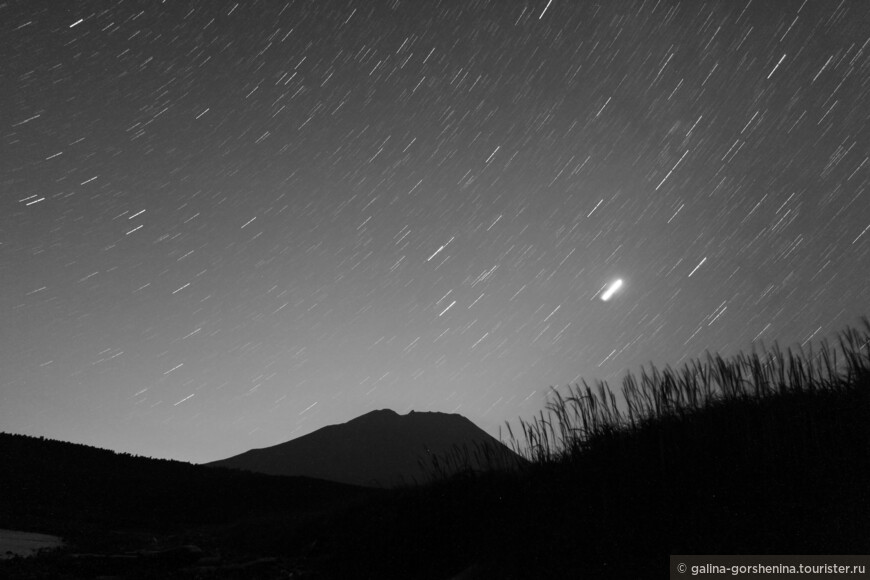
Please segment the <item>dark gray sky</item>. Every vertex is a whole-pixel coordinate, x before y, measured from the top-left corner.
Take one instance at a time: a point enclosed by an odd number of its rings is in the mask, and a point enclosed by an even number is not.
[[[870,303],[870,2],[854,1],[426,1],[134,2],[21,0],[0,4],[0,429],[69,440],[152,456],[202,462],[277,443],[378,408],[459,412],[492,432],[504,421],[537,413],[550,386],[620,377],[643,364],[677,365],[708,350],[729,354],[777,339],[784,347],[822,338],[858,320]],[[624,284],[605,302],[602,291],[618,278]]]

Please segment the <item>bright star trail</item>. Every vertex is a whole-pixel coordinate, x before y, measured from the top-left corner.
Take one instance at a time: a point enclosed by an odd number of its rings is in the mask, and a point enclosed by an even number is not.
[[[600,297],[602,301],[606,301],[610,300],[617,291],[622,287],[623,283],[622,279],[618,279],[608,285],[607,289],[602,293]]]
[[[829,337],[870,310],[870,2],[657,1],[653,2],[326,0],[215,2],[82,1],[65,3],[21,1],[0,4],[0,111],[0,333],[0,430],[62,439],[151,456],[207,461],[274,444],[379,408],[459,412],[494,434],[504,421],[537,414],[551,386],[605,379],[617,387],[624,373],[650,363],[675,366],[708,350],[729,355],[777,339],[784,347]]]

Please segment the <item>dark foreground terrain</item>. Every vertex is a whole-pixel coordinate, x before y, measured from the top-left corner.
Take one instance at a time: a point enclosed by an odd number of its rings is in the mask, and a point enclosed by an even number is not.
[[[604,387],[575,386],[567,395],[555,395],[547,409],[509,436],[531,463],[513,472],[467,473],[424,486],[379,490],[306,479],[269,476],[120,455],[78,445],[5,434],[0,437],[0,527],[57,534],[67,539],[67,547],[34,558],[0,561],[0,577],[9,578],[396,578],[665,578],[670,554],[870,554],[870,324],[863,329],[844,331],[837,346],[806,353],[755,353],[726,360],[713,356],[680,369],[650,370],[626,379],[619,398]]]

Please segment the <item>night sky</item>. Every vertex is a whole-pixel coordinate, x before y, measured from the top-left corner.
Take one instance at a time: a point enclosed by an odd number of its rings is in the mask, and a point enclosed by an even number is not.
[[[647,364],[678,365],[709,350],[727,355],[777,341],[785,347],[829,337],[870,311],[870,7],[866,0],[751,1],[411,0],[140,2],[19,0],[0,6],[0,430],[68,440],[137,454],[201,462],[275,444],[377,409],[459,412],[494,434],[505,420],[528,419],[544,405],[549,387],[602,379],[617,387],[625,372]]]

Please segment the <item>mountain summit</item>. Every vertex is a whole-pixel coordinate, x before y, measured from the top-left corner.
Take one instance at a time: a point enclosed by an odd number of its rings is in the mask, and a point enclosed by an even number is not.
[[[270,447],[250,451],[205,465],[234,468],[275,475],[304,476],[364,486],[391,487],[405,483],[428,481],[437,475],[450,475],[465,469],[484,470],[488,468],[515,465],[524,460],[462,415],[436,412],[413,412],[403,415],[388,409],[369,412],[342,424],[326,426],[307,435]]]

